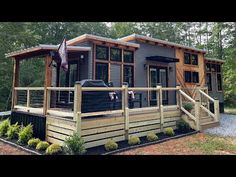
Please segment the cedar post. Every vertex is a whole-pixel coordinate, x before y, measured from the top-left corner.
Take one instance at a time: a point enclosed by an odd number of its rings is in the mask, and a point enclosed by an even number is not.
[[[220,116],[219,107],[219,100],[215,98],[214,103],[214,115],[215,113],[214,121],[217,121],[215,122],[219,121],[219,114]]]
[[[49,98],[51,97],[48,98],[48,94],[49,96],[48,92],[47,87],[50,87],[51,86],[52,74],[52,70],[50,66],[49,66],[52,61],[52,60],[51,56],[47,55],[45,59],[45,74],[44,89],[44,97],[43,110],[43,114],[46,115],[47,113],[47,109],[49,105],[47,105],[48,103],[48,99],[51,99]]]
[[[81,113],[82,97],[82,87],[80,82],[75,82],[74,98],[74,121],[76,121],[76,131],[79,135],[81,138]]]
[[[176,93],[176,100],[177,108],[181,109],[179,108],[181,108],[180,101],[180,95],[179,91],[181,88],[181,86],[180,85],[176,85],[176,90],[177,88]]]
[[[200,104],[201,104],[199,100],[196,100],[194,107],[195,105],[195,111],[196,125],[197,130],[200,130]]]
[[[21,60],[17,59],[14,58],[13,74],[12,90],[12,100],[11,109],[13,110],[15,105],[17,104],[17,90],[16,92],[15,87],[18,87],[19,85],[19,73],[20,65],[20,61]]]
[[[122,93],[123,93],[122,96],[122,107],[124,114],[124,123],[125,135],[125,139],[128,139],[129,135],[129,115],[128,100],[128,85],[125,83],[123,83],[122,88],[123,88]]]
[[[157,89],[159,89],[159,103],[160,117],[160,125],[161,131],[163,131],[164,123],[164,114],[163,110],[162,95],[162,87],[160,83],[158,84],[157,85]]]

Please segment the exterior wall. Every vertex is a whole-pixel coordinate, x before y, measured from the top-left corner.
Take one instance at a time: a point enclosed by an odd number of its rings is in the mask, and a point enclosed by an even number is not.
[[[198,84],[202,87],[205,86],[205,69],[204,58],[204,54],[202,53],[198,53],[186,51],[186,52],[193,53],[198,55],[198,65],[196,66],[194,65],[184,64],[184,54],[185,50],[183,49],[177,49],[176,47],[176,58],[180,59],[178,63],[176,63],[176,70],[177,84],[184,88],[193,88],[197,86]],[[199,73],[199,83],[185,83],[184,72],[185,71],[194,71]],[[186,90],[187,93],[193,96],[194,92],[188,91]]]
[[[175,49],[171,48],[164,47],[148,44],[138,41],[128,41],[130,42],[134,42],[140,44],[140,48],[139,49],[135,51],[134,56],[135,61],[134,86],[137,87],[148,87],[149,85],[148,76],[149,72],[147,68],[145,69],[144,65],[162,66],[172,67],[172,70],[169,70],[168,85],[168,87],[175,87],[176,85],[176,74],[175,63],[167,63],[151,61],[146,61],[146,57],[150,56],[154,56],[156,55],[170,57],[174,58],[175,56]],[[173,92],[169,92],[168,94],[169,100],[169,104],[174,104],[176,99],[175,93]],[[143,105],[147,104],[148,95],[144,93],[143,97],[143,101],[144,99],[146,103]]]
[[[121,82],[121,65],[111,64],[110,67],[110,79],[113,83],[115,87],[120,87],[122,83]]]

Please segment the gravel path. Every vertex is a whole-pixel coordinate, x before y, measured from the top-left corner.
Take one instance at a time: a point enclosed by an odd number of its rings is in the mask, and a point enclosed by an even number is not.
[[[227,137],[236,137],[236,115],[225,114],[221,114],[220,125],[219,127],[211,128],[204,131],[204,133],[216,135]]]

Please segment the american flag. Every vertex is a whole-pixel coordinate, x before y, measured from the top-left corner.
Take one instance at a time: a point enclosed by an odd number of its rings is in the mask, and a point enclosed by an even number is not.
[[[67,49],[66,42],[66,38],[64,38],[58,49],[58,52],[61,59],[61,68],[65,71],[69,70],[68,69],[68,58]]]

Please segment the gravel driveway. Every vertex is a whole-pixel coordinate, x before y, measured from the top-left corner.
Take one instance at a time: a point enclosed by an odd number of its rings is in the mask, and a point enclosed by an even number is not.
[[[219,127],[211,128],[204,131],[204,133],[215,135],[231,137],[236,137],[236,115],[225,114],[221,114],[220,125]]]

